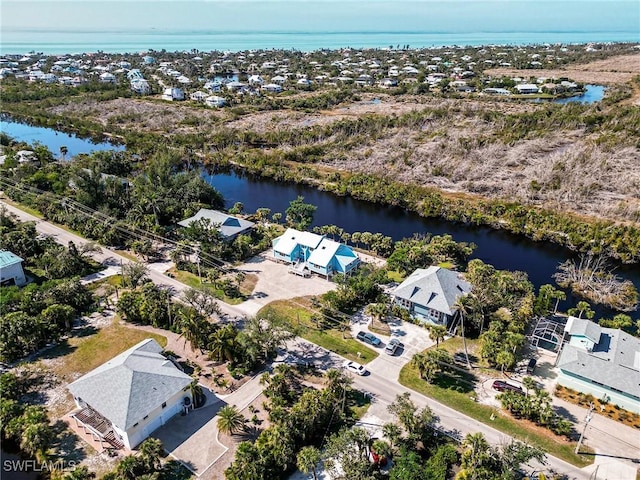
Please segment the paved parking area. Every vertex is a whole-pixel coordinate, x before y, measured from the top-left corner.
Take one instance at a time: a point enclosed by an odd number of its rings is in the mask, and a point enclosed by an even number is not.
[[[161,440],[165,449],[175,458],[179,460],[188,468],[197,475],[201,474],[216,460],[227,451],[227,447],[219,443],[217,439],[217,422],[215,418],[218,411],[225,403],[205,389],[204,391],[207,396],[206,405],[183,416],[177,415],[166,424],[154,432],[152,436]]]
[[[397,319],[388,322],[391,332],[390,336],[374,334],[383,341],[379,347],[374,347],[364,342],[360,341],[360,343],[379,352],[379,356],[367,365],[367,369],[396,380],[402,367],[412,359],[413,355],[422,351],[435,344],[430,338],[427,330],[420,326]],[[360,311],[353,316],[351,327],[351,333],[355,340],[358,331],[369,331],[368,328],[371,318]],[[393,356],[385,353],[384,348],[391,338],[396,338],[405,346],[397,351]]]
[[[258,275],[258,281],[249,300],[241,304],[237,307],[248,315],[255,315],[257,311],[271,301],[311,295],[320,295],[337,287],[334,283],[316,275],[306,278],[295,275],[288,272],[288,265],[276,262],[269,259],[273,254],[271,249],[253,258],[238,267],[241,271]]]

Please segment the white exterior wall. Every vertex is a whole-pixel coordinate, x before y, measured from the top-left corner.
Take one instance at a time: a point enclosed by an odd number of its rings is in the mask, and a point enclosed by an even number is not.
[[[25,275],[21,263],[16,263],[0,269],[0,282],[4,282],[13,278],[17,286],[21,286],[27,283]]]
[[[139,420],[138,425],[127,430],[123,435],[123,442],[129,449],[133,449],[152,434],[156,429],[165,424],[174,416],[182,411],[183,405],[183,398],[187,396],[191,397],[189,390],[178,392],[167,400],[165,409],[159,406],[151,412],[146,420]],[[123,434],[119,430],[118,433]]]
[[[619,406],[624,409],[635,413],[640,414],[640,401],[611,390],[603,386],[598,385],[568,374],[561,370],[558,379],[558,384],[586,394],[590,394],[601,400],[606,394],[609,403]]]

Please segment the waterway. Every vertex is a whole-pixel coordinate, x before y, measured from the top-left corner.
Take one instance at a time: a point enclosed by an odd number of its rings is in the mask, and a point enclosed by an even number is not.
[[[526,238],[486,227],[481,227],[449,222],[439,219],[425,218],[397,207],[379,205],[346,197],[342,197],[304,185],[280,182],[232,170],[227,171],[203,172],[203,177],[223,195],[227,207],[241,201],[246,212],[253,212],[262,207],[271,209],[272,213],[279,212],[284,213],[290,201],[302,195],[307,202],[317,206],[313,225],[334,224],[349,232],[378,232],[398,240],[417,234],[451,234],[456,241],[472,242],[478,246],[472,256],[501,269],[525,271],[536,288],[547,283],[553,283],[552,275],[556,272],[558,264],[576,255],[572,251],[548,242],[535,242]],[[72,138],[79,141],[76,152],[86,152],[96,149],[96,144],[54,130],[13,123],[2,122],[2,130],[13,137],[16,129],[20,129],[22,141],[39,141],[54,152],[60,141],[67,146]],[[640,272],[637,266],[619,265],[616,272],[619,276],[632,280],[640,290]],[[577,299],[570,296],[562,308],[576,303]],[[599,308],[597,314],[611,316],[612,312]],[[103,149],[110,144],[98,144]]]
[[[605,91],[605,87],[601,85],[596,85],[588,84],[584,86],[586,90],[582,95],[558,99],[555,100],[555,103],[562,103],[560,104],[576,102],[591,104],[600,101],[604,96]]]
[[[57,157],[62,146],[67,148],[66,158],[70,158],[81,153],[90,153],[93,151],[106,151],[110,150],[123,151],[126,146],[112,144],[107,142],[95,143],[90,140],[78,137],[72,134],[68,134],[48,128],[34,126],[14,121],[4,118],[0,118],[0,131],[5,133],[18,141],[31,144],[38,142],[44,145]]]

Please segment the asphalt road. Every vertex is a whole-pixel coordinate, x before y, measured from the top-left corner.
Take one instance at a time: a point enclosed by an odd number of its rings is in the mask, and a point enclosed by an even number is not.
[[[400,393],[409,392],[414,403],[420,407],[428,405],[439,418],[440,427],[445,431],[452,432],[461,439],[468,433],[481,432],[491,444],[498,445],[509,441],[510,437],[451,408],[406,388],[397,382],[398,375],[392,376],[385,370],[385,376],[372,372],[363,377],[354,376],[354,385],[358,388],[373,393],[375,402],[381,405],[389,405]],[[340,367],[344,359],[313,344],[297,338],[288,345],[288,350],[301,358],[312,361],[321,368]],[[66,246],[70,240],[77,244],[87,243],[86,239],[67,231],[0,201],[6,206],[8,211],[14,214],[23,221],[35,221],[38,233],[50,235],[58,242]],[[592,474],[548,454],[546,468],[566,474],[571,479],[589,479]],[[149,278],[156,284],[171,287],[177,295],[189,287],[161,273],[149,268]],[[104,264],[113,265],[130,263],[130,260],[108,249],[103,247],[92,257]],[[224,314],[232,316],[245,315],[241,309],[218,301]],[[532,470],[540,471],[543,466],[532,464]],[[396,361],[395,366],[400,371]]]

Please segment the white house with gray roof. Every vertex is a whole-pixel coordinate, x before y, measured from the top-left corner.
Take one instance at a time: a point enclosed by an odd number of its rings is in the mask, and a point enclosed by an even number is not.
[[[442,267],[431,266],[426,269],[417,269],[398,286],[392,293],[394,303],[399,306],[408,310],[412,317],[422,322],[446,325],[453,317],[456,311],[455,304],[458,299],[471,291],[471,285],[463,279],[459,273]]]
[[[625,409],[640,414],[640,339],[618,329],[604,328],[588,320],[569,317],[565,327],[565,335],[570,336],[560,352],[556,365],[560,372],[558,376],[558,384],[606,400]]]
[[[220,211],[207,209],[200,209],[195,215],[178,223],[179,226],[187,227],[197,221],[209,221],[211,226],[217,228],[222,236],[226,240],[232,240],[238,235],[249,231],[256,225],[253,222],[232,216]]]
[[[162,348],[154,339],[146,339],[71,383],[68,388],[80,410],[72,415],[77,424],[93,435],[96,440],[105,441],[117,447],[125,446],[129,449],[134,448],[158,428],[166,423],[175,415],[190,408],[193,404],[189,388],[192,378],[176,367],[174,363],[162,355]]]

